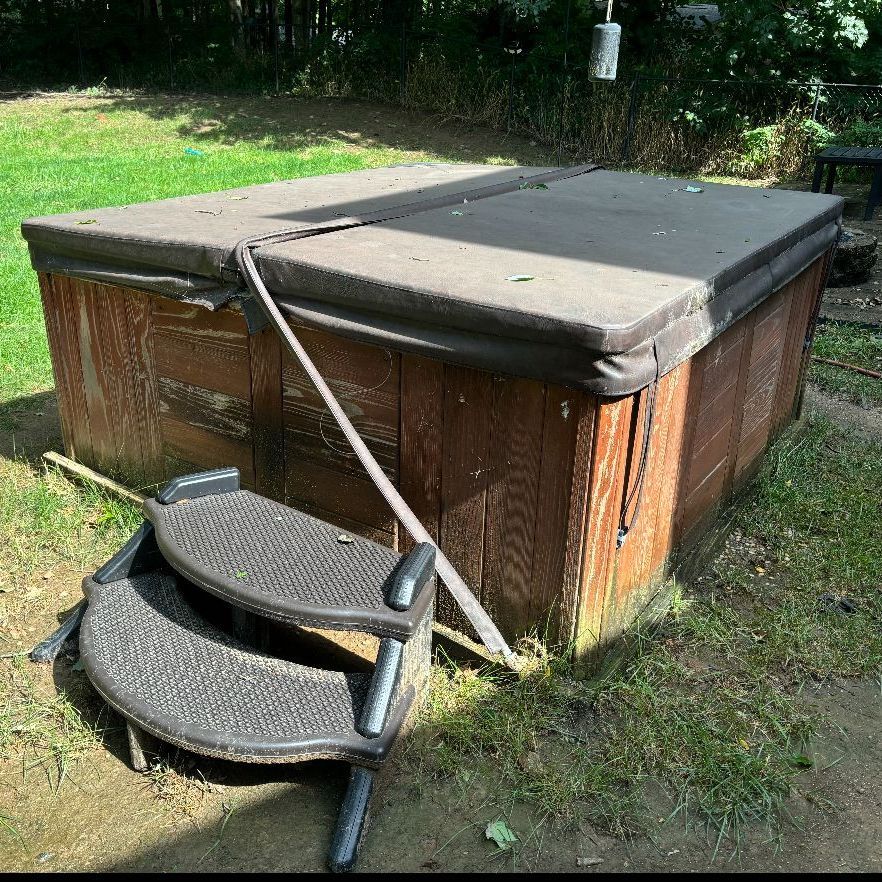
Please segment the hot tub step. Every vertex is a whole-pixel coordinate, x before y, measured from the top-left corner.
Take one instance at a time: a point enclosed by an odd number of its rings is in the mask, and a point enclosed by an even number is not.
[[[359,733],[364,718],[373,716],[365,704],[378,701],[393,704],[393,691],[378,689],[371,673],[333,671],[301,665],[256,651],[208,622],[195,610],[178,586],[179,577],[170,571],[156,570],[102,584],[90,578],[84,584],[89,602],[80,635],[81,658],[90,681],[108,702],[136,727],[162,740],[206,755],[248,762],[289,762],[317,758],[344,759],[362,766],[377,767],[384,761],[413,699],[413,688],[402,689],[388,716],[376,737],[366,737]]]
[[[177,479],[145,505],[145,514],[154,526],[157,544],[165,560],[190,581],[226,601],[258,615],[294,623],[333,629],[359,630],[404,640],[412,636],[425,615],[434,594],[434,548],[420,544],[407,557],[298,511],[240,488],[235,468]]]

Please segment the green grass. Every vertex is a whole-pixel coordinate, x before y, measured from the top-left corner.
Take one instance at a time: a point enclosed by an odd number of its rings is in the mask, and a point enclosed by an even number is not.
[[[882,330],[865,328],[860,326],[830,322],[819,326],[815,339],[813,353],[818,356],[851,364],[882,373]],[[813,362],[809,378],[823,391],[866,407],[882,406],[882,380],[837,367]]]
[[[12,660],[4,677],[0,678],[0,760],[20,763],[23,778],[27,778],[29,772],[37,770],[45,774],[53,790],[59,790],[76,762],[85,754],[96,749],[100,743],[97,729],[85,721],[77,708],[63,692],[58,692],[52,684],[40,683],[29,662],[21,657]]]
[[[37,284],[19,228],[25,217],[158,199],[311,175],[340,172],[417,159],[470,158],[504,163],[511,158],[469,154],[467,149],[450,148],[444,155],[397,134],[400,146],[387,146],[368,132],[349,132],[338,111],[323,104],[298,104],[292,100],[269,103],[262,100],[178,99],[155,97],[90,99],[74,97],[0,102],[0,402],[53,387]],[[376,125],[369,112],[361,107],[361,128]],[[203,156],[186,155],[185,147],[196,147]],[[389,131],[402,132],[400,124]]]
[[[495,787],[509,801],[528,800],[550,815],[569,819],[585,817],[620,834],[658,823],[659,816],[688,818],[709,824],[719,837],[738,836],[748,820],[774,825],[797,777],[811,766],[808,744],[822,723],[799,695],[805,683],[839,677],[877,676],[882,668],[882,599],[879,595],[882,549],[877,534],[882,517],[882,446],[869,446],[822,422],[778,444],[724,554],[691,594],[676,593],[671,613],[657,631],[638,635],[636,655],[628,664],[591,683],[574,681],[566,660],[538,652],[538,662],[517,681],[498,673],[463,670],[450,666],[437,669],[417,751],[428,775],[465,780],[478,768],[497,779]],[[833,612],[821,596],[848,597],[858,608],[853,616]],[[660,787],[663,799],[650,797]]]
[[[0,611],[0,647],[3,647],[3,627],[21,611],[16,608],[23,604],[33,606],[45,602],[45,584],[64,572],[79,571],[104,562],[134,531],[142,519],[132,505],[113,499],[94,486],[75,486],[55,471],[35,472],[24,462],[0,459]]]

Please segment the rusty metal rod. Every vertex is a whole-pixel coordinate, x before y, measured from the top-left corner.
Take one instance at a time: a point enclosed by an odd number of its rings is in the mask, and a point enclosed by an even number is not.
[[[812,356],[813,361],[838,367],[849,370],[877,379],[882,379],[882,372],[875,371],[855,365],[831,359],[816,356]]]

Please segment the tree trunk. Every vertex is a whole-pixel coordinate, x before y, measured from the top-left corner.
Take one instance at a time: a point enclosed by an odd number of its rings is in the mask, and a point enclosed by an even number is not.
[[[293,49],[293,0],[284,0],[284,40],[285,44],[289,49]]]

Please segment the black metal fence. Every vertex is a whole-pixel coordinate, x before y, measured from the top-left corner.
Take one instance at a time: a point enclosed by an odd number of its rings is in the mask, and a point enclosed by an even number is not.
[[[231,44],[228,28],[215,32],[192,21],[141,22],[126,34],[120,27],[76,20],[67,23],[63,45],[47,44],[47,36],[26,28],[5,27],[0,36],[0,78],[30,85],[100,89],[282,93],[358,97],[399,104],[528,136],[568,159],[593,159],[686,170],[759,172],[775,161],[796,169],[825,137],[880,138],[882,122],[882,86],[848,84],[721,80],[650,76],[625,69],[617,83],[594,83],[565,40],[558,52],[479,40],[429,27],[344,25],[287,35],[275,22],[256,23]],[[765,127],[775,128],[752,139],[745,135]]]

